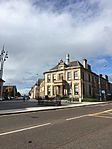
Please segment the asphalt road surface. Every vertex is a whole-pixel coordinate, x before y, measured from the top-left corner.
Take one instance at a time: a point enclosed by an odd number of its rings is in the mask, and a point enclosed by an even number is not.
[[[57,110],[36,112],[30,113],[16,114],[4,116],[0,116],[0,149],[112,149],[112,105],[111,103],[109,104],[94,105],[82,107],[77,107],[69,109]]]

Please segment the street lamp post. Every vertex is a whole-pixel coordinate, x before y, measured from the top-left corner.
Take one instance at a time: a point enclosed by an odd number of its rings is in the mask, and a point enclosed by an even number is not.
[[[8,57],[8,51],[5,51],[4,49],[4,45],[0,55],[0,79],[2,80],[3,75],[3,71],[4,63]],[[1,94],[0,92],[1,96],[1,100],[2,98],[3,88],[3,84],[1,84],[0,88],[1,86]]]
[[[3,45],[3,48],[1,52],[0,58],[1,66],[0,73],[0,77],[2,80],[3,73],[3,69],[4,63],[8,57],[8,51],[5,52],[4,47]]]
[[[39,93],[38,80],[38,73],[37,74],[36,73],[37,77],[36,85],[37,83],[36,88],[36,99],[40,98],[39,97]]]

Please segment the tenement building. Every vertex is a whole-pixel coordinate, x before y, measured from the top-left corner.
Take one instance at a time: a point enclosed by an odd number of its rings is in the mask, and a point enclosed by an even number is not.
[[[58,64],[54,67],[48,71],[47,70],[44,74],[45,82],[44,81],[45,89],[45,95],[48,95],[49,97],[53,97],[57,95],[60,95],[61,97],[68,96],[79,99],[87,98],[91,97],[96,98],[106,98],[106,96],[111,94],[112,92],[112,85],[108,80],[108,76],[106,75],[97,75],[96,73],[92,72],[91,67],[88,63],[86,59],[83,60],[83,64],[82,64],[78,61],[70,61],[69,57],[69,53],[66,58],[66,62],[65,62],[62,60],[60,60]]]
[[[45,88],[44,83],[44,79],[38,79],[37,83],[35,83],[29,92],[29,95],[30,99],[38,99],[40,97],[44,97],[45,95],[44,86]]]
[[[15,98],[17,95],[17,89],[15,85],[10,85],[6,86],[7,85],[3,86],[3,95],[4,99],[8,99]]]
[[[36,99],[38,96],[38,87],[36,82],[32,87],[30,91],[29,92],[29,97],[32,99]]]

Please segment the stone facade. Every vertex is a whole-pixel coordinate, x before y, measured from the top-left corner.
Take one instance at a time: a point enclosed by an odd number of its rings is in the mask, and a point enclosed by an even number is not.
[[[37,99],[41,97],[44,97],[45,95],[45,91],[44,90],[45,86],[44,83],[44,79],[39,79],[37,83],[33,86],[29,92],[29,95],[30,99]]]
[[[45,95],[45,83],[44,79],[42,79],[39,86],[39,97],[44,97]]]
[[[45,83],[45,95],[48,95],[49,97],[53,97],[57,95],[59,95],[63,97],[66,96],[68,96],[79,99],[79,98],[83,99],[84,98],[93,97],[95,98],[101,96],[107,96],[107,94],[111,94],[112,92],[112,85],[108,80],[108,76],[98,75],[95,73],[91,71],[91,66],[88,64],[86,59],[83,60],[83,64],[82,64],[78,61],[74,61],[70,62],[69,58],[68,60],[69,61],[65,63],[63,60],[60,60],[60,61],[55,67],[44,73]]]
[[[14,97],[15,98],[17,94],[17,89],[15,85],[9,85],[7,86],[3,86],[3,96],[5,99]]]
[[[36,99],[38,95],[37,90],[38,92],[38,88],[37,84],[34,84],[30,91],[29,90],[29,95],[30,99]]]

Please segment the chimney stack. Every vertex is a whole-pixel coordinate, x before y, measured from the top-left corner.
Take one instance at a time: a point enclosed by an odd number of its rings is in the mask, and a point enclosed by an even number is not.
[[[107,75],[103,75],[103,78],[107,80],[108,82],[108,76]]]
[[[66,54],[66,64],[68,65],[70,61],[69,56],[69,54]]]
[[[88,69],[87,59],[83,59],[83,67],[87,69]]]

